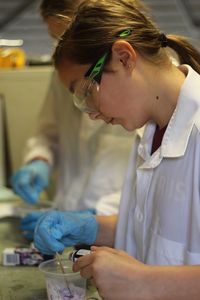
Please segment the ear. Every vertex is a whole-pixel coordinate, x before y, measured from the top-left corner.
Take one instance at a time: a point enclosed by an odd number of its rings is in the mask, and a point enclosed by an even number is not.
[[[126,68],[129,70],[132,70],[135,66],[136,62],[136,58],[137,56],[135,51],[131,45],[127,41],[121,40],[119,40],[115,42],[112,47],[112,60],[115,64],[116,66],[116,63],[121,64]]]

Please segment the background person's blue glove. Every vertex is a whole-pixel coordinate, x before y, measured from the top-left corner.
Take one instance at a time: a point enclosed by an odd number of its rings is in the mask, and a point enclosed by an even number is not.
[[[87,210],[83,211],[75,212],[70,211],[66,212],[57,211],[53,211],[45,213],[38,221],[36,225],[34,236],[34,244],[37,249],[42,253],[51,255],[57,252],[62,253],[66,247],[72,246],[80,244],[85,244],[90,245],[94,243],[96,239],[98,229],[98,225],[95,216],[92,212],[92,210]]]
[[[11,183],[12,187],[16,194],[23,198],[26,202],[30,204],[34,204],[38,202],[40,193],[47,187],[49,183],[50,169],[50,165],[46,162],[42,160],[35,160],[20,168],[11,178]]]
[[[24,217],[21,219],[20,224],[20,228],[23,232],[24,237],[28,239],[29,240],[33,241],[35,227],[38,220],[44,213],[45,212],[36,211],[32,211],[34,212],[29,213]]]

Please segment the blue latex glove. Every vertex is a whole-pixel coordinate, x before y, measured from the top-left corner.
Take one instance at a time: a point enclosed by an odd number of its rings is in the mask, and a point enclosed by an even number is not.
[[[18,170],[11,178],[11,184],[15,193],[22,197],[25,201],[26,202],[30,204],[34,204],[38,202],[39,198],[39,194],[47,187],[49,183],[50,169],[50,165],[46,162],[42,160],[35,160],[25,165]]]
[[[35,211],[30,213],[29,213],[24,217],[21,219],[20,224],[20,228],[23,232],[23,235],[29,240],[33,241],[35,227],[38,220],[44,213],[45,212]]]
[[[98,225],[95,217],[91,210],[87,210],[83,211],[75,212],[70,211],[66,212],[57,211],[53,211],[45,213],[38,221],[35,229],[34,238],[34,244],[38,250],[42,253],[51,255],[57,252],[62,253],[66,247],[72,246],[80,244],[85,244],[90,245],[94,243],[97,235]]]

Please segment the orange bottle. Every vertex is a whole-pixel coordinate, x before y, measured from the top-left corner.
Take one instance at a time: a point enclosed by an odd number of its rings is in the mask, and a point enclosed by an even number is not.
[[[26,63],[26,58],[25,53],[22,49],[18,48],[0,48],[0,68],[17,68],[24,67]]]

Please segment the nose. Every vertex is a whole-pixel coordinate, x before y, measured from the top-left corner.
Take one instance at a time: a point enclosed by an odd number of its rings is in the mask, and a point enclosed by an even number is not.
[[[88,113],[90,119],[96,121],[94,120],[98,120],[100,119],[104,121],[104,122],[108,124],[109,123],[111,122],[112,118],[108,117],[106,117],[102,114],[98,112],[91,112],[93,113]]]
[[[92,113],[88,113],[90,119],[92,120],[96,120],[101,118],[101,113],[97,112],[90,112]]]

